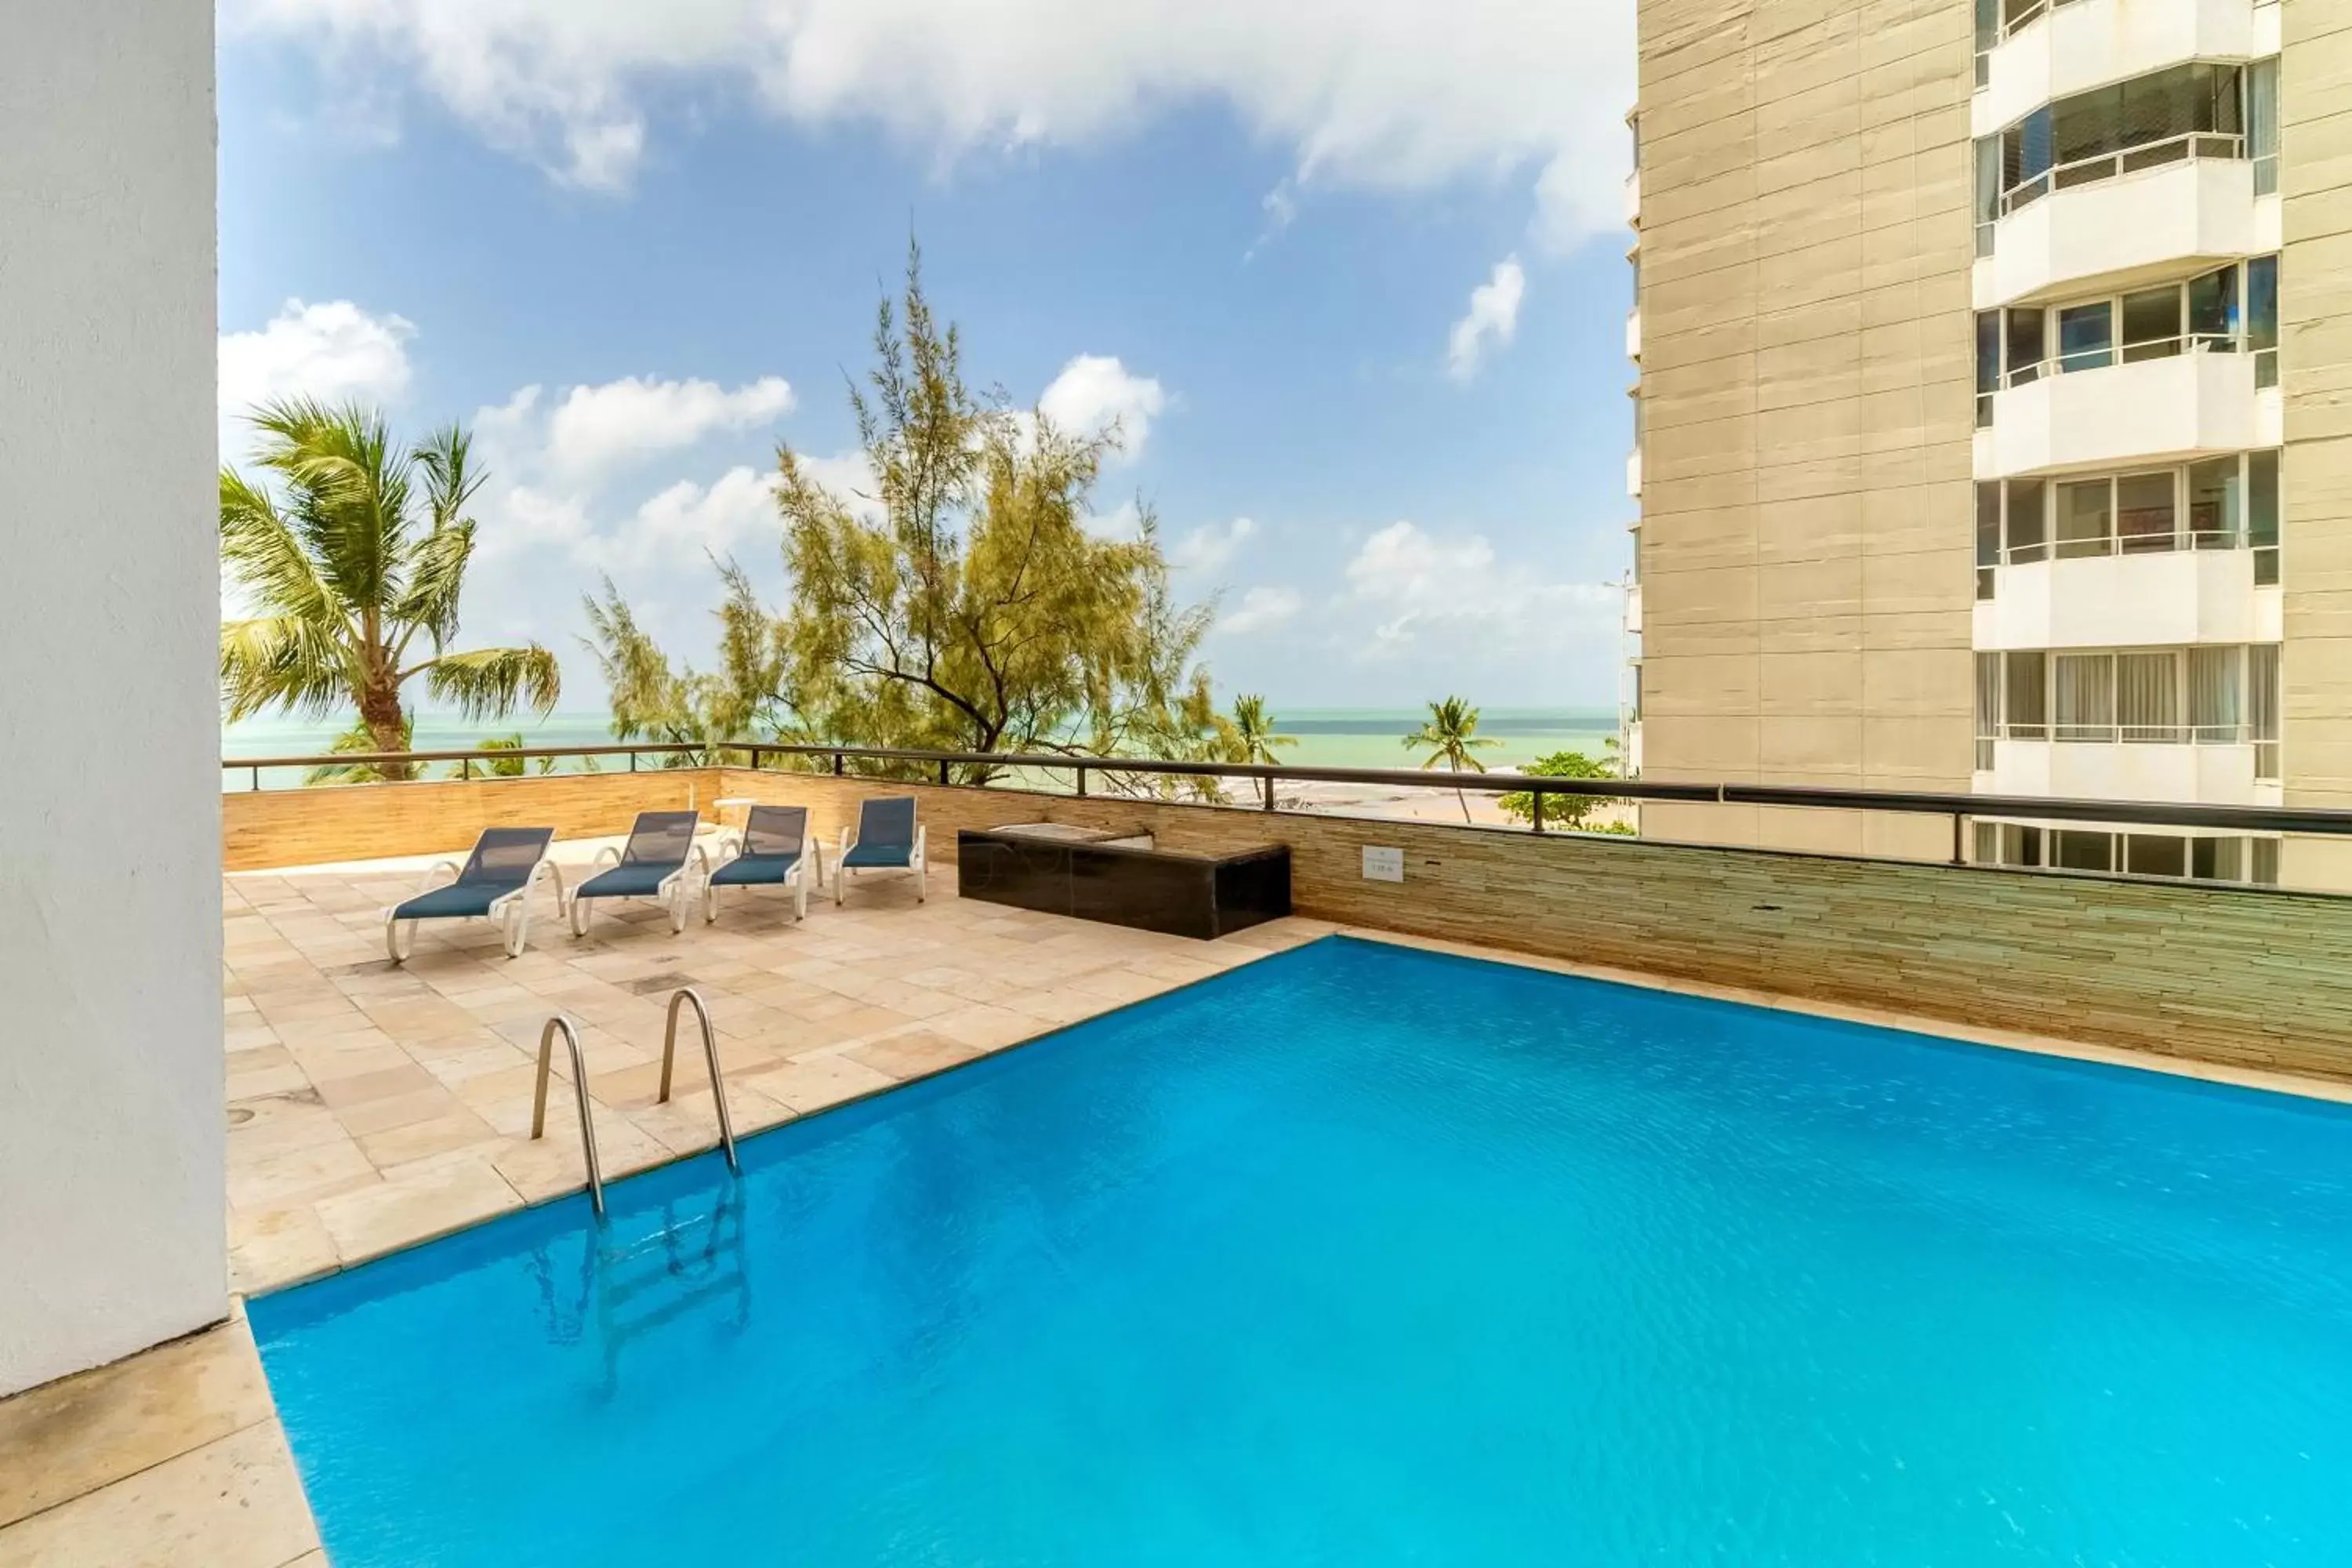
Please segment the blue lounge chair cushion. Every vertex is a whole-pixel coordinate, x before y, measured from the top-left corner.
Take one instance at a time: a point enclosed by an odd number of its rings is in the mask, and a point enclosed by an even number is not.
[[[654,898],[658,896],[660,883],[679,869],[677,864],[651,863],[618,865],[584,882],[577,889],[573,897],[589,899],[614,897]]]
[[[798,853],[787,855],[748,854],[730,861],[712,873],[709,880],[713,886],[742,886],[781,884],[802,858]]]
[[[841,863],[847,868],[906,868],[912,864],[912,846],[910,842],[888,843],[857,842]]]
[[[394,910],[392,919],[402,921],[485,917],[495,900],[516,890],[513,886],[478,883],[471,885],[461,884],[441,887],[409,900]]]

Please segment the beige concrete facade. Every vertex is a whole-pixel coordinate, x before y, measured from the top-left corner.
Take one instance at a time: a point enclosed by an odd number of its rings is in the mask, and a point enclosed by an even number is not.
[[[1969,310],[1971,18],[1968,5],[1945,0],[1644,0],[1640,11],[1642,415],[1643,766],[1645,778],[1964,791],[1969,783],[1971,322]],[[1643,831],[1661,837],[1871,853],[1949,854],[1949,830],[1937,821],[1654,805],[1644,809]]]
[[[2283,746],[2287,805],[2352,807],[2352,7],[2314,0],[2282,5],[2280,192],[2282,200],[2281,374],[2285,447],[2282,527],[2284,648],[2282,660]],[[2303,886],[2352,887],[2352,843],[2291,840],[2283,876]]]
[[[2075,0],[2062,8],[2005,4],[1985,37],[1969,0],[1643,0],[1637,126],[1638,430],[1639,755],[1644,778],[2352,808],[2352,7],[2311,0]],[[2275,730],[2259,729],[2250,672],[2233,777],[2186,695],[2174,699],[2178,744],[2161,745],[2118,710],[2105,745],[2044,730],[2037,752],[2018,749],[2004,700],[1989,730],[1977,714],[1976,652],[2022,647],[1984,600],[2012,592],[2019,563],[1998,543],[2000,587],[1978,591],[1977,485],[2011,476],[2074,480],[2277,452],[2278,571],[2216,614],[2192,597],[2104,644],[2123,653],[2218,647],[2278,646]],[[2231,342],[2179,337],[2172,369],[2244,374],[2257,342],[2252,268],[2277,256],[2277,391],[2246,373],[2244,436],[2179,437],[2133,398],[2158,367],[2117,352],[2097,379],[2056,358],[2061,313],[2095,298],[2127,343],[2132,289],[2186,288],[2218,263],[2232,268]],[[2003,138],[2038,112],[2045,165],[2053,92],[2020,95],[2018,81],[2045,80],[2078,97],[2189,69],[2235,72],[2218,121],[2163,124],[2174,151],[2096,169],[2079,145],[2056,149],[2061,172],[2035,184]],[[1941,822],[1651,805],[1642,828],[1655,837],[1943,858],[1953,844]],[[2352,889],[2352,840],[2248,841],[2223,878]],[[2228,246],[2189,241],[2172,262],[2142,258],[2191,179],[2233,194]],[[2074,430],[1979,416],[1979,313],[2000,332],[2001,406],[2098,407]],[[2011,382],[2009,319],[2048,309],[2052,362]],[[2247,171],[2266,167],[2255,76],[2275,70],[2276,195]],[[2086,214],[2127,215],[2108,262]],[[2076,588],[2074,603],[2134,605],[2138,592]],[[2125,542],[2114,582],[2152,580]],[[2051,637],[2053,684],[2083,637]],[[1978,186],[1980,145],[2001,169],[1991,197]],[[2093,438],[2120,435],[2120,455],[2088,461]],[[2239,500],[2242,547],[2253,537],[2252,491]],[[1998,730],[1998,768],[1973,742]],[[2105,582],[2068,561],[2074,584]]]

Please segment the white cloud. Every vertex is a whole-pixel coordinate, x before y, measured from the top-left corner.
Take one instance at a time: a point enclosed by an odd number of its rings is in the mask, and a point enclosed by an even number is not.
[[[1525,272],[1516,255],[1496,265],[1489,281],[1473,289],[1465,313],[1453,327],[1449,341],[1448,372],[1455,380],[1466,382],[1475,377],[1489,350],[1507,346],[1514,339],[1525,289]]]
[[[1256,523],[1245,515],[1223,524],[1205,524],[1181,538],[1167,552],[1170,564],[1177,571],[1212,573],[1222,571],[1232,563],[1244,543],[1256,532]]]
[[[307,396],[331,403],[354,398],[378,404],[397,404],[412,380],[406,344],[415,334],[414,324],[395,314],[373,315],[347,299],[311,304],[293,298],[261,329],[222,335],[218,344],[218,399],[223,461],[235,462],[249,450],[251,432],[244,418],[252,406],[282,397]]]
[[[1039,398],[1037,409],[1060,429],[1087,437],[1116,428],[1125,459],[1131,460],[1141,455],[1152,423],[1168,406],[1168,397],[1158,379],[1133,375],[1116,357],[1085,354],[1071,358]]]
[[[1216,623],[1217,630],[1233,635],[1243,635],[1273,627],[1289,620],[1303,607],[1303,595],[1287,586],[1257,586],[1249,588],[1234,612],[1221,616]]]
[[[1536,236],[1559,245],[1611,229],[1625,151],[1621,114],[1634,96],[1633,5],[1617,0],[1444,6],[1420,0],[1268,5],[1260,0],[226,0],[223,31],[266,30],[308,40],[332,68],[357,71],[374,50],[397,61],[429,92],[489,140],[577,185],[611,189],[627,183],[646,153],[653,103],[689,116],[703,99],[746,91],[771,113],[807,126],[862,122],[945,155],[1026,144],[1086,145],[1129,135],[1155,114],[1205,103],[1222,104],[1253,134],[1288,150],[1296,188],[1316,184],[1408,191],[1461,179],[1542,178]]]
[[[1376,619],[1370,637],[1359,645],[1365,656],[1401,655],[1421,647],[1474,635],[1490,646],[1561,647],[1614,628],[1620,593],[1612,584],[1548,582],[1523,565],[1503,563],[1486,537],[1472,534],[1441,540],[1409,521],[1399,521],[1371,534],[1345,566],[1341,605],[1369,611]]]
[[[716,433],[742,430],[789,413],[794,397],[787,382],[772,374],[730,391],[705,380],[665,381],[627,377],[593,386],[574,386],[551,413],[547,434],[547,461],[556,472],[576,479],[588,479],[636,464],[652,456],[692,447]]]

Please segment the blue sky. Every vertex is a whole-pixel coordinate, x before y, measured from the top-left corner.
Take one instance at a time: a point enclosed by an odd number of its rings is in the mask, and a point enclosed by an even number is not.
[[[1274,11],[1233,1],[680,0],[660,8],[608,0],[229,0],[221,26],[221,304],[225,456],[244,438],[230,415],[248,398],[297,390],[381,399],[405,430],[458,416],[474,425],[496,472],[478,506],[485,548],[467,608],[467,641],[538,637],[565,658],[568,708],[601,701],[577,601],[608,570],[678,655],[708,660],[712,550],[738,556],[779,602],[786,593],[764,487],[779,437],[856,483],[843,377],[864,367],[874,305],[919,234],[933,302],[963,327],[971,375],[1081,424],[1118,416],[1131,446],[1097,497],[1108,530],[1139,497],[1157,510],[1184,591],[1223,605],[1206,656],[1223,689],[1267,691],[1277,706],[1411,705],[1454,689],[1489,707],[1609,704],[1616,692],[1616,579],[1627,563],[1626,232],[1615,216],[1632,83],[1630,4],[1455,7],[1403,0]]]

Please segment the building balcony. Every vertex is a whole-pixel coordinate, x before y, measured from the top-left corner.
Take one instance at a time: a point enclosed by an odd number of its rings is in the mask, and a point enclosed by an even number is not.
[[[2047,190],[2011,207],[1993,226],[1993,250],[1973,263],[1972,295],[1977,310],[2045,302],[2068,295],[2131,288],[2280,248],[2282,211],[2276,195],[2255,197],[2252,163],[2240,155],[2200,155]],[[2230,138],[2232,153],[2242,147]]]
[[[2096,554],[2013,563],[1997,567],[1994,595],[1974,605],[1973,646],[1979,651],[2277,643],[2282,637],[2282,593],[2276,585],[2256,586],[2253,552],[2243,548],[2173,549],[2157,552],[2109,553],[2115,541],[2101,541]]]
[[[1639,636],[1643,629],[1643,590],[1638,582],[1628,585],[1625,590],[1624,618],[1624,630],[1628,635]]]
[[[1642,493],[1642,453],[1637,446],[1628,456],[1626,462],[1626,484],[1628,496],[1638,500]]]
[[[2256,390],[2255,355],[2232,351],[2229,342],[2189,341],[2137,344],[2124,352],[2161,356],[2070,369],[2057,360],[2011,374],[2009,386],[1990,395],[1991,422],[1975,432],[1974,472],[1981,479],[2196,458],[2280,445],[2282,415],[2277,389]]]
[[[1638,363],[1641,357],[1642,330],[1640,310],[1637,307],[1628,311],[1625,323],[1625,352],[1628,358]]]
[[[2090,800],[2274,807],[2282,799],[2279,781],[2256,777],[2257,745],[2247,741],[2195,743],[2185,728],[2175,731],[2178,740],[2125,741],[2111,728],[2106,739],[2053,740],[2005,736],[1990,743],[1993,766],[1974,773],[1976,793],[2003,795],[2034,795]]]
[[[2279,6],[2252,5],[2249,0],[2007,0],[2002,35],[1987,59],[1987,84],[1975,94],[1972,108],[1975,135],[1989,135],[2054,99],[2194,59],[2256,59],[2280,50]]]
[[[1623,184],[1623,208],[1625,221],[1629,226],[1638,229],[1640,226],[1641,198],[1641,172],[1636,168],[1625,176]]]
[[[1626,726],[1623,748],[1625,768],[1629,776],[1638,778],[1642,771],[1643,747],[1643,724],[1637,717]]]

